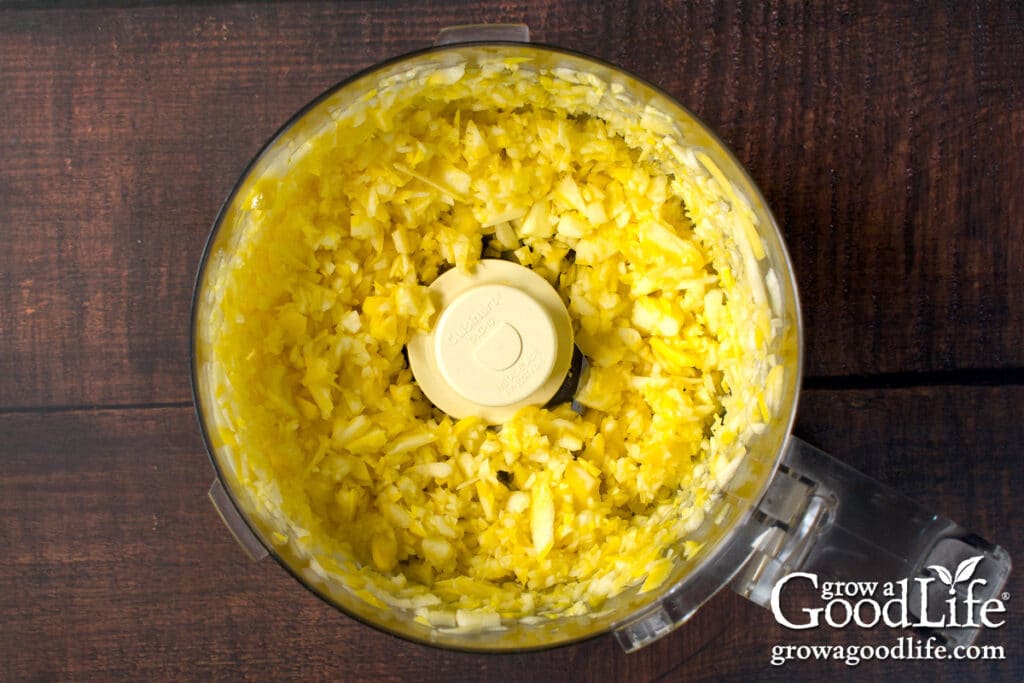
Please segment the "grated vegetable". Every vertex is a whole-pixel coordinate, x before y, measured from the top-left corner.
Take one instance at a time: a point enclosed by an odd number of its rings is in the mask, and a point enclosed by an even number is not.
[[[782,387],[781,368],[765,350],[776,328],[757,263],[765,257],[752,209],[709,157],[677,141],[671,118],[651,106],[641,107],[593,76],[566,69],[536,69],[526,60],[499,60],[409,73],[381,84],[293,154],[288,171],[267,174],[242,201],[247,208],[245,231],[211,288],[218,324],[208,330],[220,444],[258,508],[278,531],[273,538],[308,559],[310,571],[378,604],[412,609],[422,622],[441,628],[497,628],[502,620],[590,612],[630,586],[649,592],[663,583],[678,558],[699,552],[699,543],[686,540],[744,455],[748,436],[769,419]],[[447,267],[471,270],[480,257],[510,259],[540,273],[560,292],[573,320],[578,345],[591,363],[576,399],[586,410],[526,408],[497,430],[474,418],[454,420],[434,408],[417,388],[402,351],[414,330],[429,330],[437,314],[426,287]]]

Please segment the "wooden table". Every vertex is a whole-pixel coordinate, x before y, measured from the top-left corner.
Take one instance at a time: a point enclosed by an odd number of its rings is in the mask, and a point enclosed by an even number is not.
[[[1021,447],[1024,437],[1024,12],[1020,3],[809,3],[561,3],[550,0],[413,2],[147,3],[83,1],[6,3],[0,16],[0,680],[113,679],[424,681],[588,680],[601,681],[791,679],[1020,680],[1024,675],[1024,593],[1020,572],[1010,577],[1007,624],[979,641],[1006,647],[1006,660],[982,662],[797,662],[770,667],[771,644],[891,642],[899,634],[885,629],[793,632],[731,592],[719,594],[687,625],[639,654],[623,655],[610,636],[545,653],[491,656],[433,650],[373,631],[319,602],[272,562],[249,563],[204,497],[212,476],[193,412],[188,375],[188,319],[194,275],[211,220],[248,159],[290,114],[337,80],[389,56],[428,45],[443,25],[493,21],[527,22],[537,39],[606,58],[658,83],[710,123],[746,164],[773,208],[792,251],[805,313],[807,375],[796,433],[1005,547],[1019,562],[1024,558]]]

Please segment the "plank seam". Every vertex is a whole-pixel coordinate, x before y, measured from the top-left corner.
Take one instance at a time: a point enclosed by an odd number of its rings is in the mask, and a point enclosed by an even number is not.
[[[9,414],[42,413],[90,412],[99,411],[134,410],[151,410],[181,408],[190,408],[194,405],[192,401],[177,401],[173,402],[135,403],[111,404],[74,404],[43,406],[34,406],[0,407],[0,415]]]
[[[806,390],[835,390],[894,389],[947,386],[952,387],[976,387],[1017,386],[1024,385],[1024,368],[983,368],[981,369],[964,369],[941,371],[859,374],[827,376],[805,376],[802,387]]]

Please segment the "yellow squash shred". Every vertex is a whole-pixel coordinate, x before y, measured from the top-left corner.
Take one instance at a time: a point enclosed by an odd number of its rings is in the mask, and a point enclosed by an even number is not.
[[[670,117],[648,107],[610,105],[612,89],[588,74],[497,59],[479,64],[462,63],[389,81],[344,111],[293,155],[288,170],[266,174],[244,198],[245,230],[212,286],[218,324],[209,333],[220,443],[231,455],[239,480],[276,530],[274,538],[307,559],[311,570],[372,602],[413,609],[423,623],[456,628],[500,628],[501,620],[592,611],[629,586],[651,591],[664,581],[677,558],[699,552],[699,544],[686,540],[745,451],[745,436],[770,417],[782,370],[766,352],[773,316],[756,269],[764,255],[753,212],[711,159],[674,138]],[[426,287],[449,267],[471,270],[480,258],[505,258],[531,268],[556,287],[572,315],[577,343],[591,364],[577,396],[582,415],[566,406],[526,408],[497,430],[472,417],[456,421],[429,404],[415,382],[402,351],[414,330],[429,330],[437,314]]]

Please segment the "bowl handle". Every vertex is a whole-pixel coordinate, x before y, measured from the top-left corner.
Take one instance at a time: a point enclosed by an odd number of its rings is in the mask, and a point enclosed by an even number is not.
[[[1001,627],[1007,594],[1002,593],[1012,566],[1006,551],[797,438],[791,437],[775,476],[748,522],[737,529],[736,537],[744,539],[751,555],[731,580],[731,588],[756,604],[770,608],[781,627],[796,630],[824,627],[913,627],[950,648],[970,646],[983,627]],[[636,650],[681,625],[697,608],[688,604],[675,604],[671,595],[651,611],[616,630],[617,641],[628,651]],[[784,607],[781,596],[791,582],[818,593],[812,607]]]

